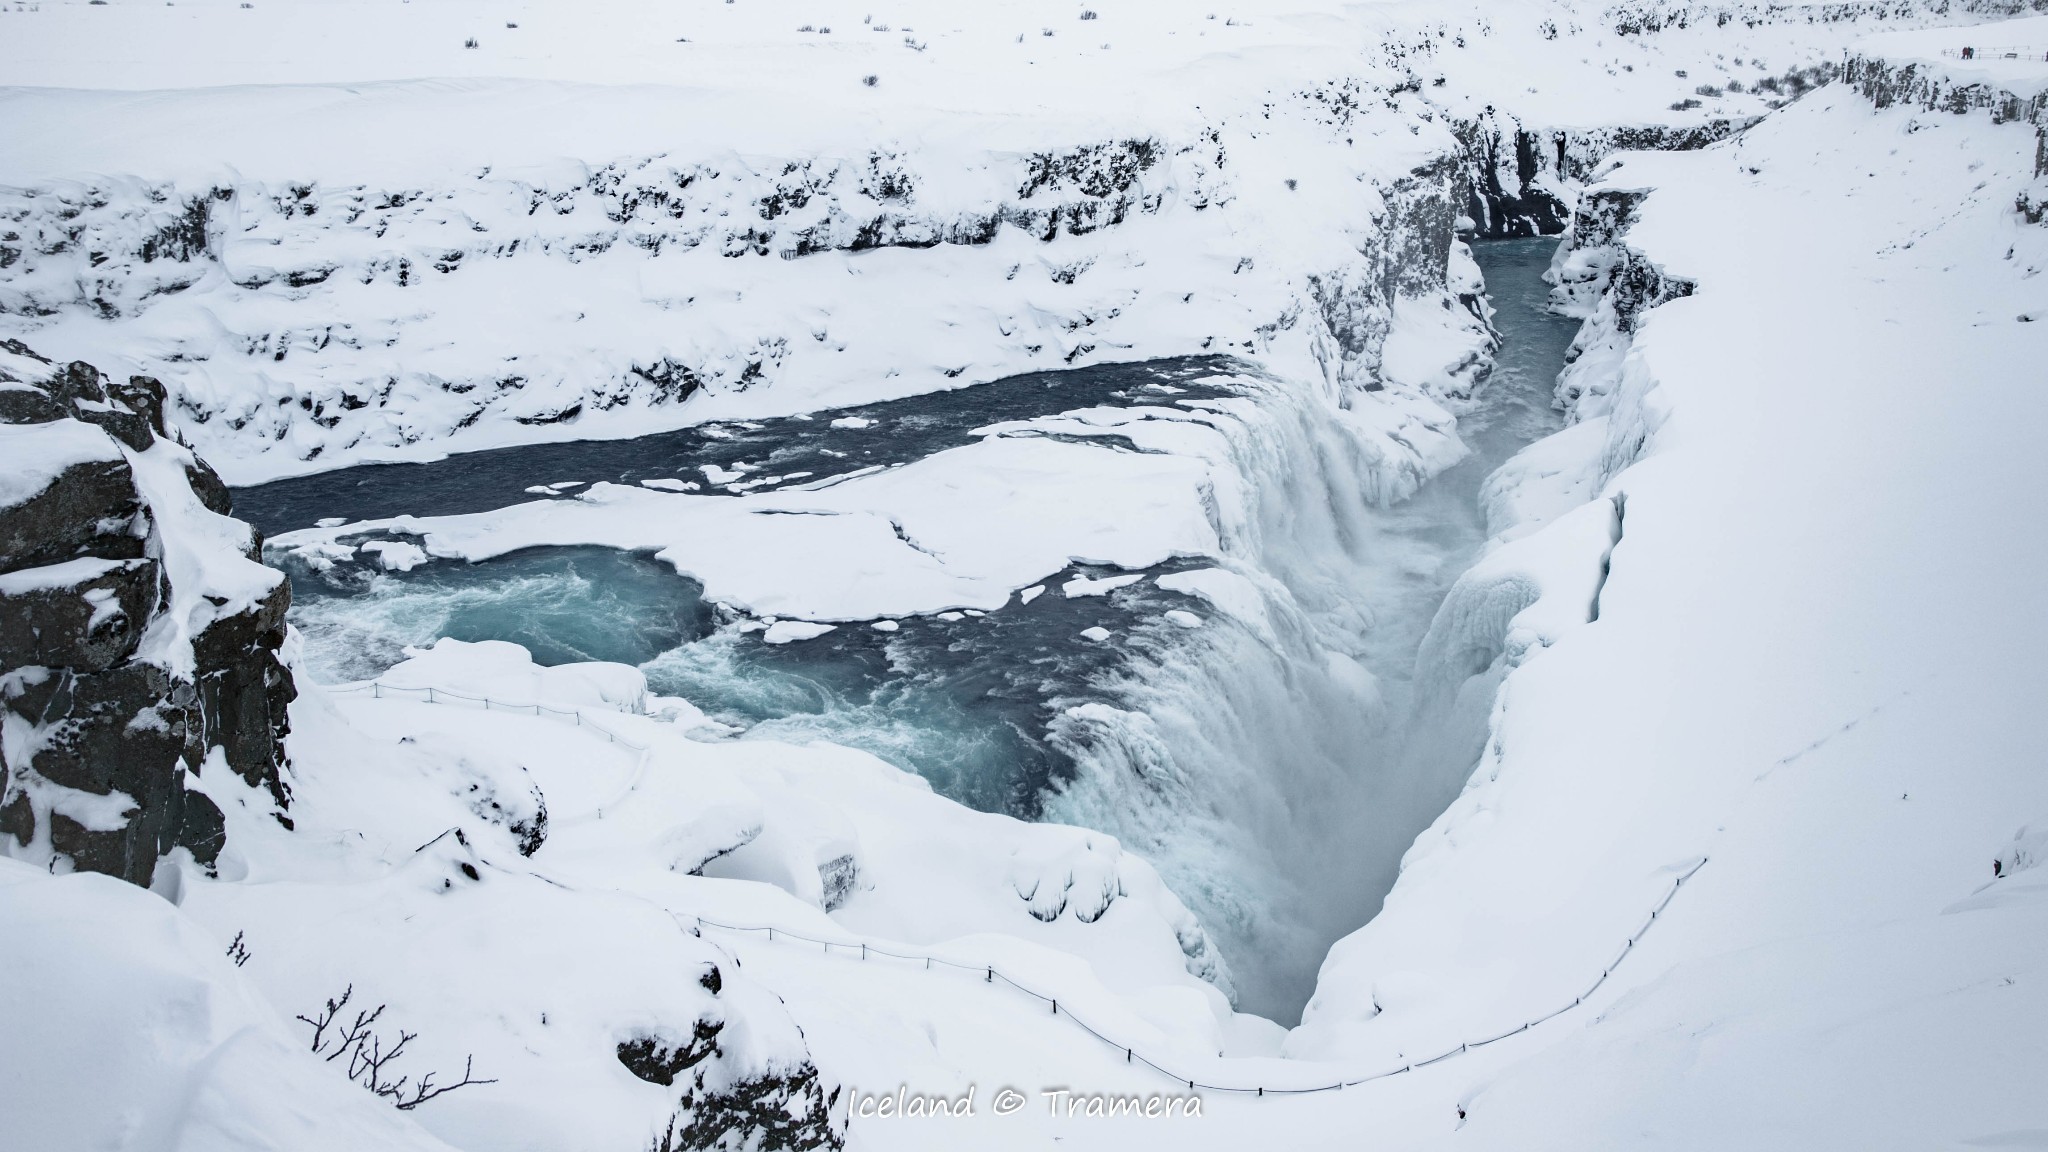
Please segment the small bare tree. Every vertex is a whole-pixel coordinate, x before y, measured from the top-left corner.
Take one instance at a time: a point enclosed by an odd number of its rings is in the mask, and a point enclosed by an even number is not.
[[[473,1055],[466,1055],[464,1074],[459,1082],[435,1086],[436,1073],[426,1072],[415,1082],[407,1075],[390,1076],[386,1069],[400,1058],[417,1035],[399,1028],[397,1042],[388,1044],[372,1027],[382,1016],[388,1005],[380,1004],[373,1009],[358,1009],[351,1021],[339,1023],[354,994],[351,983],[340,997],[327,999],[317,1016],[297,1015],[313,1029],[310,1050],[330,1063],[346,1055],[348,1078],[378,1096],[391,1100],[396,1108],[409,1111],[430,1100],[463,1087],[495,1083],[495,1079],[476,1079],[473,1074]]]

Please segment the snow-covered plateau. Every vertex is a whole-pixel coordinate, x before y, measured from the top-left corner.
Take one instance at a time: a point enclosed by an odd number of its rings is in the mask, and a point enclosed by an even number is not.
[[[7,0],[0,32],[0,1146],[43,1149],[1535,1148],[2048,1149],[2048,774],[2032,729],[2048,692],[2048,537],[2048,21],[2017,0],[1788,4],[1552,1],[934,4],[931,0]]]

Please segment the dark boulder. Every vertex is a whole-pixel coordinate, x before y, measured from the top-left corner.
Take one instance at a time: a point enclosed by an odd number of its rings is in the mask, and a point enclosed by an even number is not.
[[[161,600],[161,567],[154,559],[82,559],[0,575],[0,651],[24,663],[89,671],[103,671],[133,654],[144,624],[155,612]]]
[[[130,467],[116,454],[110,458],[80,460],[63,467],[41,487],[8,504],[0,496],[0,572],[60,563],[83,555],[108,559],[135,559],[144,555],[146,521]],[[53,429],[79,429],[75,422],[63,421],[41,427]]]
[[[50,422],[62,418],[65,414],[62,408],[44,391],[19,382],[0,380],[0,424],[25,424]]]
[[[146,451],[158,437],[171,438],[162,416],[168,394],[161,382],[149,376],[131,376],[126,384],[117,384],[87,362],[76,361],[60,366],[38,355],[17,341],[0,341],[0,349],[24,358],[34,366],[33,379],[22,379],[0,368],[0,423],[33,424],[73,418],[99,426],[135,451]]]
[[[229,488],[215,470],[195,454],[186,469],[187,480],[194,493],[205,507],[219,515],[232,515],[232,501]]]
[[[717,1039],[724,1026],[723,1021],[701,1018],[694,1023],[690,1036],[684,1036],[669,1029],[658,1029],[637,1033],[618,1043],[616,1053],[621,1063],[638,1078],[650,1083],[666,1086],[674,1084],[685,1071],[720,1052]]]

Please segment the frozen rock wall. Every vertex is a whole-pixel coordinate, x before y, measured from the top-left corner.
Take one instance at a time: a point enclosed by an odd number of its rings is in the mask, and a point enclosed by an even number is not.
[[[118,383],[82,361],[58,366],[12,341],[0,343],[0,451],[10,463],[0,495],[0,752],[5,768],[4,800],[0,800],[0,852],[56,870],[96,870],[147,886],[161,856],[180,848],[209,865],[224,844],[223,814],[211,800],[186,786],[201,771],[230,772],[267,791],[283,822],[285,709],[295,693],[289,672],[277,658],[290,591],[281,573],[261,566],[255,532],[230,516],[226,490],[209,467],[165,429],[162,385],[145,376]]]
[[[1695,125],[1644,124],[1583,128],[1534,126],[1489,105],[1479,117],[1453,123],[1464,154],[1464,210],[1478,236],[1491,239],[1553,234],[1564,230],[1571,221],[1578,190],[1610,155],[1631,150],[1689,151],[1726,139],[1754,123],[1757,117],[1719,118]]]

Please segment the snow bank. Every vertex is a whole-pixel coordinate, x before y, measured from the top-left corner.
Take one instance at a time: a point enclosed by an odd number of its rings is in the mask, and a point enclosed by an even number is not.
[[[0,949],[9,978],[0,989],[8,1026],[0,1043],[0,1071],[6,1076],[10,1139],[39,1149],[114,1146],[140,1139],[166,1149],[353,1149],[368,1146],[423,1151],[449,1148],[406,1118],[332,1074],[289,1031],[281,1015],[223,955],[226,947],[191,918],[152,894],[112,878],[89,873],[54,877],[25,864],[0,857]]]

